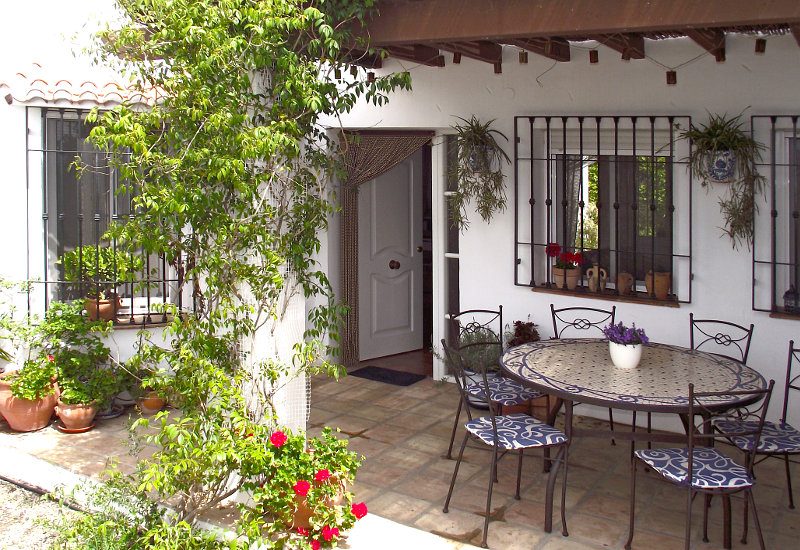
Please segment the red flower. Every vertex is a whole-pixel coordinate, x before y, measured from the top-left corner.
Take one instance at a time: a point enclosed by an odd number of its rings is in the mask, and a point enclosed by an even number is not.
[[[280,431],[275,431],[270,437],[270,442],[277,448],[282,447],[286,442],[288,438],[284,432]]]
[[[302,536],[307,537],[309,534],[309,530],[303,527],[297,527],[296,530],[297,533]]]
[[[47,360],[52,363],[55,362],[55,358],[54,355],[50,354],[47,355]]]
[[[556,257],[560,254],[561,250],[561,246],[557,243],[550,243],[546,245],[546,255],[549,257]]]
[[[363,518],[368,512],[367,505],[363,502],[358,503],[353,503],[351,506],[351,511],[356,518],[359,519]]]
[[[580,266],[583,262],[583,257],[581,253],[580,253],[575,252],[572,256],[572,261],[575,265]]]
[[[319,550],[321,546],[320,542],[317,540],[311,540],[310,543],[312,550]]]
[[[305,480],[298,480],[293,487],[295,494],[302,497],[306,497],[310,489],[311,485],[309,481]]]
[[[336,527],[332,527],[324,526],[322,530],[322,535],[324,540],[328,542],[335,538],[339,537],[339,529]]]
[[[325,469],[321,469],[316,472],[315,478],[314,478],[316,482],[323,482],[327,480],[331,477],[331,474],[329,470]]]

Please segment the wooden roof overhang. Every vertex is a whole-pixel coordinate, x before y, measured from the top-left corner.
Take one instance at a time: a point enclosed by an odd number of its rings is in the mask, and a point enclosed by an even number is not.
[[[654,40],[686,36],[715,56],[717,61],[725,61],[725,37],[727,33],[744,33],[761,35],[792,34],[800,46],[800,0],[453,0],[377,0],[378,12],[367,25],[365,32],[372,48],[383,49],[385,56],[442,68],[446,62],[441,52],[452,52],[454,62],[458,63],[462,55],[494,65],[495,72],[499,72],[503,45],[508,45],[561,62],[570,62],[570,43],[594,40],[620,54],[623,59],[641,59],[645,57],[645,39]],[[369,67],[381,67],[381,55],[354,55],[354,62]]]

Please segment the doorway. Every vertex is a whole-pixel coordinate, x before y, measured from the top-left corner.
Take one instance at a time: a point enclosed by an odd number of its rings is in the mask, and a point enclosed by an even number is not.
[[[359,356],[361,366],[367,364],[432,376],[433,297],[433,227],[431,145],[427,144],[387,172],[361,185],[358,198]]]

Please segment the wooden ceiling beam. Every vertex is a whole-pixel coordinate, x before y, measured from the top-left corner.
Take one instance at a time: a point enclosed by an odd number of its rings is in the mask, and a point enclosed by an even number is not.
[[[620,53],[623,60],[638,59],[645,59],[645,52],[644,39],[642,35],[630,33],[625,34],[616,34],[593,36],[591,38],[608,47]]]
[[[796,24],[798,25],[792,25],[791,27],[791,31],[794,37],[798,44],[799,47],[800,45],[800,24]]]
[[[449,42],[437,44],[439,48],[453,53],[457,53],[470,58],[492,64],[496,64],[502,62],[502,46],[498,43],[486,41],[475,41],[473,42]]]
[[[418,44],[407,46],[403,45],[397,46],[388,46],[385,48],[388,54],[392,57],[418,63],[425,65],[439,67],[444,67],[445,63],[444,56],[440,54],[439,49],[434,47]]]
[[[511,38],[506,43],[560,62],[566,62],[570,61],[570,46],[567,40],[560,38]]]
[[[367,24],[364,33],[374,46],[404,44],[470,42],[484,39],[506,44],[508,38],[555,37],[567,38],[624,33],[642,33],[668,30],[681,32],[687,29],[747,26],[800,24],[800,3],[796,0],[650,0],[572,0],[568,2],[561,0],[484,0],[427,0],[423,2],[412,2],[408,0],[378,0],[377,12]]]
[[[685,31],[687,36],[707,51],[715,56],[717,62],[725,62],[725,32],[715,29],[691,29]]]
[[[363,50],[351,49],[345,56],[353,65],[357,65],[366,68],[377,69],[382,68],[382,58],[379,52],[371,53]]]

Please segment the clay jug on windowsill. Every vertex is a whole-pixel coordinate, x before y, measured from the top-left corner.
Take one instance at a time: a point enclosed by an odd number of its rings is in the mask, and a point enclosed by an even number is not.
[[[654,276],[652,271],[648,271],[645,280],[648,295],[655,295],[656,299],[661,300],[666,300],[668,299],[671,282],[671,277],[669,272],[655,272],[655,284],[653,281]]]

